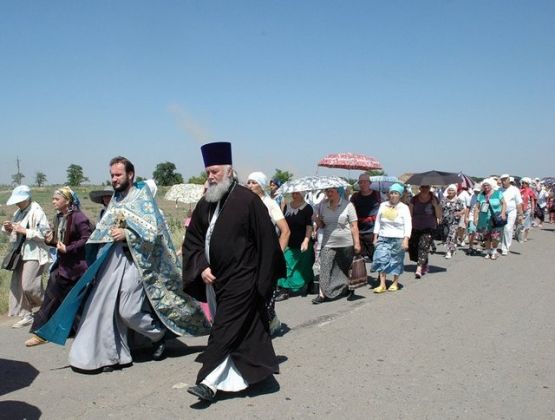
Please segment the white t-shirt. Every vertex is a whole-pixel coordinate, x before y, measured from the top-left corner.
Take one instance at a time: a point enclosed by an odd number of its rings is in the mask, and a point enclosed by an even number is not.
[[[548,194],[546,190],[543,188],[539,191],[540,192],[536,191],[537,195],[537,205],[541,208],[545,208],[547,205],[548,198]]]
[[[504,200],[505,200],[507,207],[506,212],[514,211],[517,207],[517,205],[522,204],[523,200],[519,189],[512,185],[507,188],[500,188],[500,191],[502,191]]]
[[[464,190],[462,190],[460,194],[458,196],[459,199],[462,200],[466,208],[469,208],[470,206],[471,196],[468,191]]]
[[[389,201],[381,202],[374,227],[374,233],[381,237],[392,238],[402,238],[406,237],[410,238],[412,227],[412,218],[410,212],[409,207],[400,201],[395,207],[391,207]]]

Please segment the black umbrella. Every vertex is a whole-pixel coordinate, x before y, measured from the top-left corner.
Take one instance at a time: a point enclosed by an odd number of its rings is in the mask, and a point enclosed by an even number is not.
[[[462,181],[457,173],[452,173],[433,170],[426,172],[413,174],[411,177],[406,180],[406,184],[417,185],[441,185],[456,184]]]

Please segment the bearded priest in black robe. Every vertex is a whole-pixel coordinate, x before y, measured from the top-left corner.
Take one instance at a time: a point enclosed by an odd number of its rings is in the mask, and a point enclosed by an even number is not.
[[[196,360],[204,364],[198,374],[196,385],[189,388],[189,392],[206,401],[212,401],[217,391],[237,392],[280,371],[269,333],[269,322],[265,305],[277,283],[277,279],[285,276],[285,263],[278,239],[267,210],[260,198],[244,187],[239,185],[233,176],[231,153],[231,144],[226,142],[204,144],[201,148],[208,178],[208,185],[205,195],[198,203],[192,215],[183,246],[183,277],[185,291],[201,301],[208,302],[214,319],[206,350]]]

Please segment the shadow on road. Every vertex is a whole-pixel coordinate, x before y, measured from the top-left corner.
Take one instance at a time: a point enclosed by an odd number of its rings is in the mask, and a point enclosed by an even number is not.
[[[26,403],[25,402],[8,400],[9,401],[0,401],[0,419],[4,419],[17,420],[22,419],[33,420],[41,418],[42,413],[37,407]]]
[[[0,358],[0,396],[28,386],[32,383],[39,373],[39,371],[30,364],[26,362],[19,361]],[[0,413],[4,413],[1,410]]]
[[[196,353],[202,352],[206,349],[206,345],[194,346],[188,346],[180,341],[174,339],[172,340],[168,340],[164,356],[168,358],[173,358],[182,357]],[[152,347],[144,347],[137,348],[132,351],[133,361],[135,363],[143,363],[152,361]]]
[[[448,270],[444,267],[442,267],[433,265],[429,265],[428,268],[428,273],[434,273],[445,272]],[[405,265],[404,267],[404,271],[406,272],[410,272],[415,273],[416,271],[416,264],[411,264],[409,265]]]

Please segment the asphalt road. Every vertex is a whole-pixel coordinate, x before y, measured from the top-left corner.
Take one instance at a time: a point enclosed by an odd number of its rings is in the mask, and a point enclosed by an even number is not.
[[[91,419],[233,418],[290,419],[320,418],[381,419],[555,419],[555,225],[546,224],[545,229],[532,231],[528,243],[515,243],[509,256],[492,261],[458,252],[450,261],[437,254],[431,257],[432,272],[419,280],[413,279],[414,265],[409,264],[401,279],[403,290],[375,296],[369,288],[357,289],[361,299],[351,302],[341,300],[315,306],[310,303],[311,297],[291,299],[278,303],[277,310],[288,331],[273,342],[281,361],[281,374],[236,396],[224,395],[208,407],[185,391],[193,383],[200,365],[193,361],[205,344],[206,338],[173,340],[165,361],[153,362],[146,351],[138,351],[134,366],[123,370],[96,375],[83,375],[72,372],[67,365],[68,348],[49,344],[33,348],[24,348],[27,331],[11,329],[12,319],[0,318],[0,418]]]

